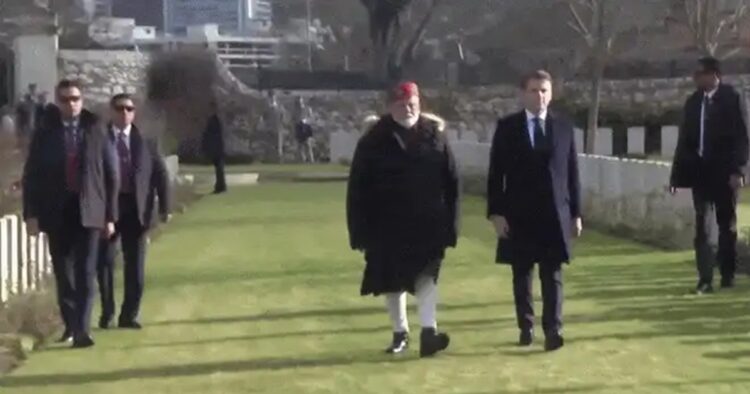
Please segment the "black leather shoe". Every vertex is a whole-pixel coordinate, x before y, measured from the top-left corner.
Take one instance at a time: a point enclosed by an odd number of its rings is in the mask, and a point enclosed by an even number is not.
[[[420,336],[420,357],[430,357],[441,351],[445,350],[449,346],[450,338],[447,333],[437,333],[435,328],[430,328],[426,329],[423,329]]]
[[[94,342],[92,338],[87,334],[82,334],[84,335],[77,336],[73,339],[73,343],[72,348],[79,349],[88,348],[94,346]]]
[[[118,327],[124,329],[131,329],[138,330],[142,329],[142,325],[137,321],[133,320],[120,320],[118,323]]]
[[[73,335],[72,331],[66,329],[60,338],[61,339],[58,339],[57,343],[69,343],[73,341]]]
[[[526,347],[531,346],[533,342],[534,339],[533,330],[521,330],[521,332],[519,338],[519,346]]]
[[[399,354],[405,352],[408,348],[408,332],[393,332],[393,339],[391,344],[385,351],[386,353],[391,354]]]
[[[545,341],[545,351],[554,351],[558,350],[564,346],[564,339],[561,334],[557,333],[551,333],[546,336]]]
[[[721,288],[726,289],[732,288],[735,286],[735,282],[734,278],[722,278],[721,283]]]
[[[709,282],[699,282],[697,286],[696,285],[695,294],[697,295],[710,294],[714,292],[713,285]]]
[[[99,318],[99,328],[102,329],[106,329],[110,328],[111,322],[112,322],[112,318],[111,317],[103,316]]]

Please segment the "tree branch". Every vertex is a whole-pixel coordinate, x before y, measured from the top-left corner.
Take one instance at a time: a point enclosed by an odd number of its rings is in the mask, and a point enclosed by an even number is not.
[[[586,41],[591,46],[590,39],[591,35],[589,29],[583,21],[579,13],[576,8],[572,2],[568,3],[570,12],[574,20],[573,21],[569,21],[568,25],[580,34]]]
[[[406,44],[401,54],[397,64],[402,65],[413,61],[416,56],[416,52],[426,33],[428,24],[431,20],[435,10],[442,2],[441,0],[433,0],[430,7],[422,19],[417,29],[411,38]]]

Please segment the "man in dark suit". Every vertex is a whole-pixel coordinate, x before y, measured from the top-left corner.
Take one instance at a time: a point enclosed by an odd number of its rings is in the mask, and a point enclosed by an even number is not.
[[[109,328],[115,312],[114,289],[114,264],[117,242],[121,241],[124,264],[124,299],[118,321],[119,328],[141,329],[138,318],[144,287],[144,268],[148,230],[153,222],[155,197],[158,197],[158,207],[160,219],[165,223],[169,218],[169,180],[165,163],[158,151],[156,142],[152,139],[147,139],[133,123],[135,117],[136,107],[131,96],[127,94],[117,94],[110,101],[111,123],[108,127],[108,136],[117,153],[120,171],[119,218],[116,224],[115,236],[101,240],[97,271],[102,304],[102,313],[99,323],[101,329]]]
[[[533,269],[535,263],[539,263],[544,305],[543,314],[543,327],[546,338],[545,349],[551,351],[561,348],[564,343],[562,335],[562,264],[571,260],[571,237],[580,235],[582,228],[580,209],[580,189],[576,150],[572,124],[563,117],[548,110],[552,95],[551,75],[544,71],[537,71],[524,78],[521,88],[525,109],[500,120],[492,144],[488,184],[488,218],[492,221],[499,239],[496,261],[512,265],[514,294],[521,346],[530,346],[533,341],[534,314],[532,293]]]
[[[217,194],[226,192],[227,188],[225,177],[225,147],[223,135],[223,129],[221,121],[219,118],[217,104],[211,101],[211,109],[212,113],[207,122],[202,139],[202,148],[205,156],[209,158],[213,164],[215,169],[215,182],[214,193]]]
[[[696,216],[696,230],[694,244],[699,279],[695,292],[701,294],[713,292],[714,257],[719,261],[722,288],[733,288],[737,263],[737,222],[736,210],[738,189],[744,185],[743,167],[748,163],[748,137],[739,94],[730,86],[721,81],[720,63],[716,59],[708,57],[699,60],[699,67],[694,76],[698,90],[688,98],[684,107],[684,115],[673,163],[670,185],[670,191],[673,195],[678,188],[691,188]],[[715,257],[708,239],[710,221],[714,219],[714,210],[719,229],[718,253]]]
[[[117,216],[117,197],[119,186],[119,177],[115,155],[95,115],[83,109],[83,100],[80,87],[75,81],[62,80],[56,88],[57,106],[49,109],[41,126],[34,134],[25,166],[23,179],[24,215],[29,232],[34,235],[41,231],[48,235],[58,295],[58,300],[65,329],[61,342],[73,341],[73,348],[92,347],[94,343],[88,332],[93,301],[98,243],[102,229],[108,235],[114,234],[114,223]]]

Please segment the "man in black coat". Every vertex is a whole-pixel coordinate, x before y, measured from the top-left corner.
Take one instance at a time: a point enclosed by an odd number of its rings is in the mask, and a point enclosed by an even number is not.
[[[48,234],[61,314],[66,328],[61,341],[73,341],[73,347],[88,347],[94,344],[89,334],[90,317],[93,304],[98,243],[102,229],[108,235],[114,234],[114,223],[117,217],[117,197],[119,186],[119,177],[115,155],[95,115],[83,109],[83,100],[80,87],[75,81],[62,80],[56,88],[57,106],[49,109],[42,125],[34,134],[25,166],[23,179],[24,215],[29,232],[33,235],[41,231]]]
[[[120,173],[119,216],[116,226],[116,235],[101,240],[97,271],[102,304],[102,313],[99,323],[100,328],[108,329],[115,312],[114,287],[114,264],[117,242],[121,241],[124,266],[124,299],[118,321],[119,328],[140,329],[141,325],[138,318],[144,287],[144,269],[147,241],[147,233],[154,220],[155,200],[158,196],[158,210],[160,219],[164,222],[168,221],[170,204],[169,179],[165,163],[158,151],[156,141],[145,136],[133,123],[137,107],[129,94],[117,94],[110,100],[111,123],[108,127],[108,136],[118,156]]]
[[[488,218],[493,222],[498,238],[497,262],[508,263],[512,266],[515,304],[520,336],[520,346],[530,346],[533,341],[534,315],[532,289],[534,264],[539,263],[544,305],[543,314],[543,327],[546,338],[545,349],[551,351],[561,348],[564,343],[562,335],[562,264],[571,260],[571,237],[580,235],[582,228],[580,208],[580,186],[573,127],[565,118],[548,110],[552,95],[551,75],[544,71],[537,71],[524,78],[521,88],[525,109],[500,120],[492,143],[488,184]]]
[[[226,192],[227,188],[225,176],[225,148],[222,123],[218,115],[218,108],[216,102],[211,102],[212,115],[208,119],[207,124],[202,137],[202,147],[204,155],[210,159],[214,166],[215,170],[215,182],[214,193],[217,194]]]
[[[748,137],[739,94],[729,85],[722,82],[719,61],[713,58],[701,58],[694,77],[698,90],[687,99],[672,169],[670,192],[674,194],[677,188],[691,188],[696,216],[696,230],[694,244],[699,279],[696,289],[696,294],[713,293],[713,274],[715,256],[719,263],[722,288],[733,288],[737,263],[737,219],[736,210],[738,190],[744,183],[743,168],[748,163]],[[714,210],[719,229],[718,253],[716,257],[708,241],[710,221],[714,220]]]
[[[408,325],[406,313],[406,292],[415,294],[418,300],[421,325],[420,355],[427,358],[448,347],[449,339],[447,334],[437,332],[436,314],[437,294],[436,284],[445,249],[456,246],[459,214],[459,181],[455,162],[442,127],[443,122],[421,113],[418,89],[415,83],[403,83],[389,93],[390,114],[383,116],[359,141],[353,158],[348,187],[347,206],[348,226],[351,249],[364,251],[366,263],[361,290],[362,295],[386,295],[386,302],[393,326],[393,341],[386,351],[393,354],[403,352],[408,346]]]

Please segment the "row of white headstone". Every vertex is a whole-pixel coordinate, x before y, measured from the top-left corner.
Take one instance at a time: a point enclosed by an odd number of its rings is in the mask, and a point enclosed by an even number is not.
[[[351,159],[355,147],[360,135],[359,133],[336,132],[331,134],[330,145],[331,161],[338,162]],[[661,149],[658,154],[661,158],[668,159],[673,157],[678,142],[679,126],[661,126]],[[613,138],[614,133],[612,128],[599,128],[596,135],[594,151],[592,154],[602,156],[612,156],[614,151]],[[646,153],[645,144],[645,127],[630,127],[627,131],[627,154],[642,155]],[[482,143],[475,132],[465,131],[460,136],[455,132],[449,129],[447,133],[448,138],[451,142]],[[576,149],[580,153],[584,152],[584,130],[576,127],[575,132]]]
[[[659,156],[663,158],[672,158],[677,146],[679,134],[679,126],[661,126],[661,148]],[[631,127],[627,129],[627,153],[642,155],[646,153],[645,148],[645,137],[646,135],[644,127]],[[599,128],[597,132],[593,154],[603,156],[609,156],[613,155],[613,129],[609,128]],[[584,130],[576,128],[575,131],[576,147],[579,152],[584,152]]]
[[[8,215],[0,218],[0,303],[5,303],[14,295],[22,294],[39,289],[43,281],[52,271],[51,258],[49,252],[47,237],[43,234],[36,236],[30,236],[26,229],[26,224],[17,215]]]
[[[677,145],[679,130],[678,126],[663,126],[661,129],[661,150],[658,152],[660,157],[667,158],[673,157]],[[593,154],[603,156],[609,156],[613,155],[613,139],[614,133],[612,128],[599,128],[597,132]],[[630,127],[627,131],[627,153],[642,155],[646,153],[645,146],[645,127]],[[448,129],[447,134],[449,140],[454,142],[458,141],[480,143],[477,133],[470,131],[465,131],[460,135]],[[575,132],[576,147],[579,153],[584,152],[584,130],[576,127]]]

